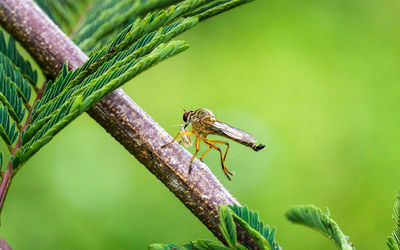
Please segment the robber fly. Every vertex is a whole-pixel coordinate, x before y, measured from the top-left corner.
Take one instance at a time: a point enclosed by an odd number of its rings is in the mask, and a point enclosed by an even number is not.
[[[199,150],[201,140],[210,147],[200,156],[200,161],[203,161],[203,157],[213,148],[219,151],[223,171],[229,180],[231,180],[230,175],[234,175],[226,168],[225,161],[229,147],[229,143],[218,140],[210,140],[206,138],[209,134],[219,135],[232,140],[249,147],[256,151],[263,149],[266,146],[262,144],[255,144],[256,140],[253,136],[242,130],[233,127],[217,120],[212,112],[207,109],[199,109],[195,111],[188,111],[183,114],[183,120],[186,125],[180,127],[180,132],[172,139],[174,140],[161,147],[163,148],[172,144],[181,134],[182,138],[181,140],[185,145],[192,145],[190,135],[196,135],[195,145],[196,143],[196,150],[190,162],[190,167]],[[220,148],[215,144],[220,144],[228,146],[224,154],[223,154]],[[187,131],[186,128],[190,123],[192,126],[192,131]]]

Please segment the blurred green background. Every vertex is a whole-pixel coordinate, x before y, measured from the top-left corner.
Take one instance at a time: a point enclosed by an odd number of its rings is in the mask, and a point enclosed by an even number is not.
[[[277,228],[277,240],[286,249],[335,249],[334,244],[321,235],[309,229],[289,223],[284,216],[287,209],[296,204],[314,204],[323,208],[329,206],[332,216],[358,249],[384,249],[387,235],[391,232],[393,223],[391,217],[394,198],[400,187],[400,118],[398,114],[400,99],[400,1],[271,1],[257,0],[251,3],[210,19],[179,37],[193,46],[188,51],[156,66],[124,86],[127,93],[162,126],[171,134],[175,134],[182,119],[182,109],[210,108],[218,119],[249,132],[267,145],[266,149],[257,153],[241,145],[233,143],[227,159],[227,167],[236,173],[232,182],[228,182],[221,170],[217,152],[211,152],[204,160],[226,187],[241,203],[259,211],[263,221]],[[14,249],[145,249],[149,243],[186,243],[191,240],[214,237],[166,188],[117,142],[85,113],[65,129],[26,164],[13,181],[2,216],[0,234]]]

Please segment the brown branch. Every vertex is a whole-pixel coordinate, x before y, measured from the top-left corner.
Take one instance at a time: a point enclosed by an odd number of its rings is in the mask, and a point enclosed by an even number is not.
[[[121,89],[117,89],[90,109],[88,113],[115,138],[150,171],[170,189],[192,213],[202,221],[217,238],[224,240],[218,228],[218,205],[239,204],[236,200],[223,186],[212,173],[207,166],[196,159],[193,164],[191,175],[188,174],[188,165],[192,156],[189,152],[179,145],[174,144],[170,147],[161,149],[162,145],[166,144],[171,138],[166,131],[162,128],[148,115],[127,95]],[[33,56],[45,73],[53,77],[57,75],[64,62],[68,61],[69,69],[75,69],[84,63],[88,58],[31,0],[0,0],[0,24]],[[255,245],[239,232],[240,240],[251,246]]]

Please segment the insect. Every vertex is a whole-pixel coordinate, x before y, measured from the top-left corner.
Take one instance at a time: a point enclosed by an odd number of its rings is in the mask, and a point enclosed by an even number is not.
[[[256,140],[253,136],[242,130],[233,127],[220,121],[216,120],[215,115],[209,109],[199,109],[195,111],[188,111],[183,114],[183,120],[186,125],[180,127],[180,132],[174,137],[172,141],[162,146],[162,148],[171,145],[181,134],[182,138],[178,141],[182,141],[185,146],[193,144],[190,138],[191,134],[196,136],[195,144],[196,146],[196,150],[190,162],[190,167],[192,164],[194,159],[199,151],[200,145],[200,141],[202,141],[210,147],[200,156],[200,161],[203,161],[203,157],[213,148],[219,151],[222,168],[228,179],[231,180],[230,175],[234,175],[226,168],[225,161],[229,148],[229,143],[224,141],[216,140],[210,140],[206,138],[209,134],[219,135],[232,140],[249,147],[256,151],[263,149],[266,146],[262,144],[255,144]],[[223,154],[220,148],[215,144],[221,144],[227,146],[225,153]],[[192,131],[187,131],[186,128],[190,123],[192,126]]]

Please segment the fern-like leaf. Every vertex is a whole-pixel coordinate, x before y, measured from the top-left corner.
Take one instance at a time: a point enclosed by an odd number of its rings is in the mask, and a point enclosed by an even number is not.
[[[190,13],[185,15],[185,17],[192,16],[192,17],[196,17],[201,21],[233,8],[252,1],[254,0],[223,0],[221,1],[211,1],[210,3],[203,5],[197,9]]]
[[[4,55],[4,54],[0,52],[0,65],[2,65],[2,69],[6,75],[12,82],[17,88],[18,95],[22,98],[24,103],[28,103],[30,99],[31,95],[31,87],[30,87],[28,82],[23,76],[20,71],[12,66],[12,63],[9,58]]]
[[[60,72],[54,82],[51,81],[47,83],[46,88],[44,94],[40,100],[40,101],[36,103],[32,113],[32,117],[35,117],[35,114],[39,108],[50,101],[55,98],[63,91],[71,77],[72,72],[68,72],[68,65],[69,64],[65,63],[62,68]],[[68,73],[70,73],[68,77],[67,76]],[[33,120],[32,118],[31,121]]]
[[[15,141],[20,133],[16,127],[16,123],[11,120],[8,113],[8,109],[5,107],[0,103],[0,135],[7,145],[11,146]]]
[[[86,5],[91,1],[85,0],[78,0],[80,1],[74,0],[34,0],[39,7],[52,19],[54,23],[55,23],[65,31],[70,31],[73,27],[77,20],[79,15],[86,9]]]
[[[230,248],[233,248],[237,243],[236,226],[233,219],[231,212],[228,207],[222,206],[221,206],[219,211],[220,221],[219,227],[222,234],[226,240]]]
[[[236,205],[229,205],[228,207],[239,217],[249,224],[249,226],[261,233],[264,238],[268,241],[269,245],[272,250],[276,250],[280,249],[280,245],[276,242],[275,237],[275,229],[271,229],[269,225],[264,226],[263,222],[259,220],[258,212],[250,210],[247,206],[241,207],[235,204]]]
[[[194,241],[189,244],[188,244],[184,246],[188,249],[205,250],[221,250],[236,249],[238,250],[243,249],[247,249],[242,246],[238,245],[235,246],[235,248],[231,248],[227,247],[220,243],[210,240],[196,240],[198,241]]]
[[[177,0],[147,0],[141,1],[123,0],[116,3],[118,4],[111,4],[107,1],[98,7],[94,7],[90,12],[91,13],[88,17],[82,24],[81,28],[73,35],[73,39],[83,51],[88,52],[93,51],[99,44],[103,44],[109,42],[109,35],[113,34],[116,29],[118,33],[121,31],[120,27],[125,27],[136,20],[137,17],[156,8],[171,4]]]
[[[33,82],[33,78],[37,78],[36,71],[33,71],[29,62],[24,60],[24,59],[16,49],[16,45],[13,39],[10,37],[8,44],[6,43],[4,34],[0,29],[0,135],[10,150],[12,150],[12,146],[18,137],[21,127],[21,123],[24,118],[26,111],[25,107],[28,108],[30,107],[29,101],[31,96],[32,87],[28,84],[28,79]]]
[[[312,205],[306,206],[298,206],[291,209],[286,213],[286,217],[291,221],[295,223],[302,224],[310,227],[322,233],[326,236],[334,241],[339,249],[344,249],[349,250],[353,249],[352,244],[348,242],[348,238],[340,229],[336,222],[332,219],[331,219],[328,211],[324,214],[320,209]]]
[[[23,107],[23,103],[22,99],[18,96],[17,88],[15,84],[13,84],[11,80],[6,74],[3,68],[3,65],[0,65],[0,100],[8,109],[9,110],[9,114],[13,117],[13,119],[19,123],[21,122],[24,117],[25,113],[25,109]]]
[[[234,249],[241,250],[241,249],[245,250],[247,248],[240,246],[235,247],[237,248],[230,248],[225,246],[220,243],[214,241],[208,240],[197,240],[183,246],[179,246],[175,244],[159,244],[161,243],[150,244],[148,248],[150,250],[227,250]]]
[[[393,209],[393,216],[392,216],[395,223],[393,230],[393,231],[390,236],[388,236],[387,244],[390,250],[396,250],[400,249],[400,193],[398,193],[396,197],[396,198]]]
[[[249,234],[258,246],[262,249],[269,249],[276,250],[281,249],[279,245],[275,240],[275,229],[270,230],[270,228],[267,224],[265,227],[263,222],[259,220],[258,212],[251,210],[246,206],[240,207],[236,205],[228,205],[229,209],[233,210],[232,211],[233,217],[236,222]]]
[[[3,32],[0,31],[0,52],[2,52],[13,64],[13,66],[19,70],[29,82],[30,84],[35,85],[37,84],[37,72],[33,70],[31,65],[29,61],[24,59],[24,57],[17,51],[15,42],[12,38],[11,35],[8,42],[8,45],[6,44],[5,39]]]
[[[99,48],[108,42],[114,33],[114,37],[118,33],[122,31],[122,27],[137,21],[142,14],[163,6],[176,2],[176,0],[152,0],[136,1],[133,5],[131,0],[119,1],[117,5],[113,5],[106,1],[102,5],[94,7],[87,18],[83,23],[80,29],[74,34],[73,39],[85,52],[89,52]],[[186,17],[191,16],[202,20],[250,1],[252,0],[226,0],[222,1],[202,0],[193,0],[191,1],[184,1],[169,9],[174,14],[173,18],[167,20],[170,22],[181,17]]]
[[[180,247],[175,244],[166,244],[157,243],[153,244],[150,244],[148,247],[149,250],[177,250],[179,249],[184,250],[188,248]]]

